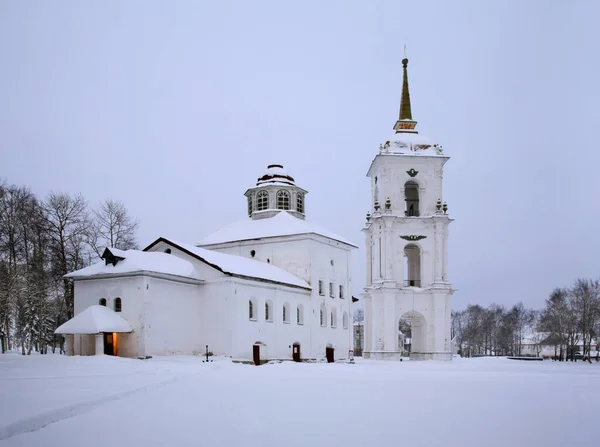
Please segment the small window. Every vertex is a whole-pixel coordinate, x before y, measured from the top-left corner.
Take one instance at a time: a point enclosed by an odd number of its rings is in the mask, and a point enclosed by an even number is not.
[[[290,208],[290,193],[285,190],[281,190],[277,192],[277,209],[284,210],[289,210]]]
[[[268,322],[272,322],[272,305],[270,301],[267,301],[265,304],[265,320]]]
[[[164,253],[169,254],[171,254],[171,250],[172,249],[168,248],[164,250]]]
[[[268,193],[265,191],[260,191],[257,195],[256,211],[262,211],[268,209],[268,200],[269,202]]]
[[[115,298],[114,305],[114,311],[116,312],[120,312],[122,311],[122,307],[121,298]]]
[[[320,310],[320,324],[322,327],[326,327],[327,326],[326,315],[326,308],[324,304],[322,304]]]
[[[330,315],[330,327],[332,328],[336,328],[337,326],[337,313],[335,308],[333,308]]]
[[[284,303],[282,310],[283,312],[283,322],[289,324],[290,322],[290,313],[289,309],[290,307],[288,303]]]
[[[249,319],[252,320],[256,321],[254,304],[252,300],[249,300]]]
[[[254,258],[256,254],[256,251],[255,250],[251,250],[250,253],[252,258]]]
[[[300,213],[304,213],[304,194],[302,193],[298,193],[297,196],[296,211]]]
[[[252,196],[250,196],[252,195],[248,196],[248,215],[250,216],[252,213],[253,209]]]
[[[343,285],[339,285],[339,298],[343,299],[344,297],[344,287]]]
[[[324,295],[324,285],[322,280],[319,280],[318,286],[319,294],[320,296]]]
[[[108,305],[107,304],[107,300],[105,298],[101,298],[99,301],[99,305],[104,306]]]
[[[329,285],[329,296],[332,298],[334,298],[334,283],[330,282]]]
[[[345,311],[343,314],[343,329],[348,329],[348,312]]]
[[[304,323],[303,318],[303,309],[302,305],[298,305],[297,310],[297,323],[298,325],[302,325]]]

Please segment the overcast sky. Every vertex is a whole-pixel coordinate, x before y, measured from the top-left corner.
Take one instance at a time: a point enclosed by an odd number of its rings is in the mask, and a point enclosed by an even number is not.
[[[445,168],[445,196],[451,217],[449,278],[457,290],[452,305],[459,310],[469,303],[511,305],[520,300],[530,307],[540,307],[554,286],[568,286],[578,277],[600,277],[600,147],[597,137],[600,98],[599,1],[442,1],[436,2],[332,1],[239,1],[96,1],[5,1],[0,4],[0,173],[9,183],[28,186],[41,198],[51,191],[82,193],[93,205],[104,198],[120,199],[141,222],[139,238],[142,247],[163,235],[193,243],[221,227],[246,216],[245,192],[271,163],[282,163],[307,194],[307,219],[356,242],[361,248],[353,252],[353,294],[361,293],[365,276],[363,223],[371,192],[366,172],[381,143],[389,137],[398,114],[403,44],[407,43],[412,106],[419,132],[441,143],[450,159]]]

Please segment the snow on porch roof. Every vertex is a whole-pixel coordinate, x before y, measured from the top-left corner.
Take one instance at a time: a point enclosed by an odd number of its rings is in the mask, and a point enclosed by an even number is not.
[[[304,234],[315,234],[326,237],[356,248],[355,244],[319,226],[310,223],[305,220],[296,217],[285,211],[282,211],[270,218],[258,219],[254,220],[249,218],[237,222],[223,228],[201,240],[197,245],[204,246],[237,241]]]
[[[81,312],[56,329],[55,334],[97,334],[103,332],[117,332],[124,333],[132,332],[132,329],[128,322],[111,309],[100,305],[92,305]]]

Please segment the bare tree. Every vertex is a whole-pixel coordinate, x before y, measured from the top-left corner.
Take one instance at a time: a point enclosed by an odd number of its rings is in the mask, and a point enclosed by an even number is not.
[[[587,279],[578,279],[571,291],[571,296],[574,309],[579,318],[579,328],[583,344],[583,356],[591,362],[591,349],[592,339],[597,335],[596,330],[600,316],[600,281]]]
[[[97,209],[93,211],[93,221],[88,233],[88,241],[93,250],[100,256],[104,247],[111,247],[125,250],[138,248],[136,240],[136,235],[139,225],[139,221],[130,216],[123,202],[107,199],[99,205]]]
[[[85,246],[82,242],[86,237],[89,226],[89,216],[86,202],[83,196],[58,193],[51,193],[45,201],[44,206],[50,241],[50,250],[52,258],[52,272],[55,280],[62,281],[63,289],[63,296],[67,318],[73,318],[73,307],[74,293],[72,281],[64,277],[68,272],[84,267],[86,263]]]

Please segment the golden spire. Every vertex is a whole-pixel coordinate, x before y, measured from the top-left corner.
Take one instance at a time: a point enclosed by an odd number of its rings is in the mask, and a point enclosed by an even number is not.
[[[404,45],[404,59],[402,60],[403,68],[403,81],[401,99],[399,118],[394,127],[395,133],[406,132],[416,133],[415,127],[417,123],[412,118],[409,88],[408,83],[408,77],[407,70],[408,60],[406,57],[406,45]]]

